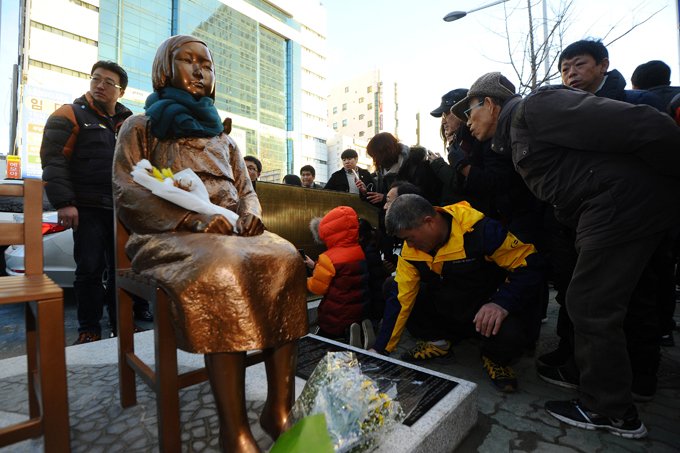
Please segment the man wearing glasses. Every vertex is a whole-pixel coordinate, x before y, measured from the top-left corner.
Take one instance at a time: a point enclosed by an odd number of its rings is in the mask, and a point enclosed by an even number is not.
[[[545,404],[546,411],[564,423],[589,430],[601,429],[625,438],[642,438],[648,433],[632,401],[637,370],[631,365],[634,358],[639,373],[643,365],[647,375],[655,380],[659,364],[659,317],[657,309],[658,271],[654,263],[667,252],[680,216],[680,130],[668,116],[649,106],[639,106],[595,96],[588,92],[563,86],[543,87],[525,98],[513,97],[498,101],[506,92],[501,73],[484,74],[472,85],[467,97],[451,108],[455,115],[466,120],[474,136],[481,140],[492,139],[495,152],[512,156],[515,167],[536,197],[553,206],[556,218],[575,230],[576,264],[566,292],[566,307],[574,326],[574,354],[580,374],[578,400],[550,401]]]
[[[114,243],[113,233],[112,162],[117,132],[124,121],[133,113],[118,101],[123,95],[128,82],[127,72],[115,62],[99,61],[92,66],[89,91],[72,103],[63,105],[50,116],[45,125],[41,150],[41,159],[47,197],[58,213],[58,222],[65,228],[73,229],[74,251],[76,266],[74,287],[79,325],[79,337],[74,344],[86,343],[102,339],[100,322],[103,312],[103,306],[107,305],[113,333],[115,329]],[[107,276],[106,288],[101,284],[104,271]],[[151,316],[146,307],[144,315]]]

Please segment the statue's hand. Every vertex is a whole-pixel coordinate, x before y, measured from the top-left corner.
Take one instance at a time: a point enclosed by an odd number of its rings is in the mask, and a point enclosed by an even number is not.
[[[237,225],[240,236],[256,236],[264,233],[265,227],[260,218],[252,214],[245,214],[238,218]]]
[[[195,213],[190,213],[185,218],[178,229],[181,230],[186,230],[197,233],[211,233],[227,235],[233,235],[233,229],[229,221],[223,216],[219,214],[215,214],[211,215]]]

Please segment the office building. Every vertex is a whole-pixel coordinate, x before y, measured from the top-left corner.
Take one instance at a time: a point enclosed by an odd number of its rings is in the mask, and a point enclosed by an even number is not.
[[[263,179],[278,181],[287,173],[295,172],[307,162],[315,165],[318,174],[325,175],[327,134],[326,113],[325,9],[318,0],[32,0],[25,16],[19,106],[18,146],[33,173],[39,172],[39,147],[45,120],[59,105],[69,102],[87,91],[91,64],[100,59],[116,61],[129,73],[129,84],[122,102],[137,113],[143,112],[144,101],[151,91],[151,65],[158,45],[169,36],[176,34],[191,34],[205,41],[212,52],[216,70],[216,105],[222,117],[232,118],[232,135],[244,154],[257,155],[263,164]]]
[[[330,94],[328,102],[328,112],[329,124],[334,134],[345,135],[360,140],[370,140],[375,134],[385,131],[398,136],[399,130],[397,83],[384,78],[379,70],[374,70],[332,88]]]

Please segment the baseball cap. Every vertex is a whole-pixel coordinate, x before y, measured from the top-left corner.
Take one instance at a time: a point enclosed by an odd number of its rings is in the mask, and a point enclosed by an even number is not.
[[[490,72],[482,76],[476,80],[468,91],[467,96],[451,107],[451,112],[464,121],[468,121],[463,112],[468,109],[470,99],[476,97],[492,97],[504,101],[515,95],[515,86],[504,76],[499,72]]]
[[[468,91],[467,89],[459,89],[455,89],[449,92],[442,96],[441,101],[441,105],[429,113],[435,117],[440,117],[445,112],[449,112],[452,106],[462,99],[467,95]]]

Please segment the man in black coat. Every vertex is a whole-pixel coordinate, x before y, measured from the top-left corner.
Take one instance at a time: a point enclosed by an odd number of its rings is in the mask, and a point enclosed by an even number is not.
[[[85,343],[101,339],[100,321],[103,314],[103,306],[107,306],[113,332],[115,332],[115,286],[112,184],[112,162],[117,133],[124,120],[133,113],[118,101],[123,96],[128,80],[125,70],[114,62],[99,61],[92,66],[89,91],[71,104],[65,104],[53,113],[46,122],[40,153],[46,194],[51,204],[57,209],[59,225],[73,229],[75,270],[74,294],[77,304],[79,327],[79,337],[74,344]],[[147,304],[143,304],[139,314],[146,321],[153,320]],[[103,273],[107,276],[106,287],[102,284]]]
[[[631,396],[632,375],[629,354],[647,358],[650,373],[656,373],[659,361],[658,315],[653,279],[652,257],[668,247],[680,216],[680,131],[669,117],[648,106],[637,106],[598,97],[584,91],[558,86],[540,90],[523,99],[517,96],[499,102],[505,89],[500,84],[501,73],[489,73],[476,80],[466,98],[453,107],[454,113],[465,119],[473,134],[479,140],[492,138],[495,152],[511,153],[515,167],[533,193],[540,199],[553,205],[557,219],[575,228],[578,257],[575,270],[566,295],[566,304],[575,328],[575,357],[580,373],[580,400],[546,402],[546,410],[564,423],[587,429],[604,429],[622,437],[637,438],[646,436],[646,428],[639,418]]]
[[[342,152],[341,159],[344,167],[333,173],[324,187],[325,189],[360,194],[359,186],[356,183],[357,179],[364,183],[365,190],[371,191],[374,190],[374,181],[369,172],[357,166],[358,159],[358,155],[356,151],[352,149],[347,149]]]

